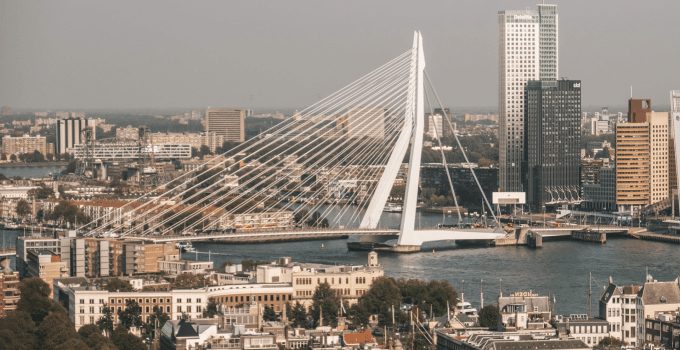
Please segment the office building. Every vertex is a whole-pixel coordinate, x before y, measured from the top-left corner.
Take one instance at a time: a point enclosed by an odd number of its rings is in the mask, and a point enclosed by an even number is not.
[[[237,142],[245,142],[245,124],[246,110],[242,109],[218,108],[207,108],[205,116],[205,131],[209,133],[213,132],[224,137],[224,141]]]
[[[619,123],[616,128],[616,187],[617,191],[616,203],[620,211],[628,211],[635,213],[650,204],[656,204],[669,198],[669,140],[668,113],[646,111],[646,106],[651,106],[651,100],[631,100],[630,105],[632,109],[629,113],[629,120],[635,120],[635,122]],[[644,117],[640,111],[645,111]],[[633,101],[646,101],[639,103]]]
[[[558,21],[557,6],[550,4],[539,4],[537,10],[518,10],[502,11],[498,13],[499,27],[499,121],[499,164],[500,172],[499,185],[500,191],[518,192],[522,190],[522,165],[524,142],[524,87],[529,80],[556,80],[558,76]]]
[[[541,209],[545,204],[571,202],[576,201],[580,195],[579,180],[581,129],[580,131],[581,109],[581,82],[576,80],[550,80],[546,81],[528,81],[525,90],[525,104],[524,131],[525,137],[524,154],[524,189],[527,194],[527,203],[535,209]]]
[[[68,118],[60,119],[57,123],[55,153],[59,155],[69,152],[69,149],[76,145],[79,145],[86,141],[85,138],[84,131],[89,128],[91,131],[91,138],[96,140],[96,121],[93,119],[87,119],[83,117],[77,118]]]

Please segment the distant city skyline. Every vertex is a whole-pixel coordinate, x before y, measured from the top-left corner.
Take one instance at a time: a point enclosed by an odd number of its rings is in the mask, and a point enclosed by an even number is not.
[[[290,109],[305,107],[381,64],[384,60],[409,48],[412,30],[423,31],[429,73],[445,103],[455,110],[478,108],[493,112],[497,106],[498,58],[497,12],[506,9],[534,8],[539,1],[438,1],[416,6],[407,1],[341,2],[288,1],[277,3],[253,1],[208,1],[196,2],[164,1],[100,3],[96,4],[81,0],[69,0],[60,2],[40,1],[33,2],[11,1],[0,3],[0,103],[18,110],[29,108],[62,109],[166,109],[190,107],[221,106]],[[680,46],[673,44],[680,35],[680,27],[673,25],[680,1],[546,1],[557,4],[560,12],[560,77],[582,79],[584,110],[606,105],[614,109],[624,107],[632,84],[634,97],[651,97],[657,110],[668,109],[668,91],[680,88],[680,72],[673,61],[680,56]]]

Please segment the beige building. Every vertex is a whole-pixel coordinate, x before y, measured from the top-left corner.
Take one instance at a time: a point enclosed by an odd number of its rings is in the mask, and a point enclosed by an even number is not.
[[[224,141],[237,142],[245,142],[245,124],[246,110],[242,109],[226,108],[207,108],[205,116],[205,129],[208,133],[213,132],[224,137]]]
[[[68,277],[69,275],[68,262],[62,260],[60,255],[48,250],[33,250],[28,252],[27,271],[29,276],[38,277],[48,284],[52,290],[54,280],[60,278]]]
[[[189,144],[193,148],[199,149],[203,146],[207,146],[211,152],[215,152],[217,148],[222,146],[223,142],[226,141],[225,136],[212,132],[207,132],[205,133],[154,133],[150,134],[150,142],[155,145],[166,144]]]
[[[657,203],[668,198],[669,190],[669,168],[668,113],[646,112],[646,120],[637,122],[619,123],[616,127],[616,203],[620,211],[630,211],[635,212],[647,205]]]
[[[116,128],[115,135],[116,133],[116,139],[123,140],[139,140],[140,132],[140,128],[134,127],[128,125],[127,127],[120,127]]]
[[[343,126],[348,138],[365,138],[383,139],[385,132],[385,122],[386,110],[382,107],[357,107],[348,111],[345,117],[341,118],[338,124]]]
[[[653,277],[648,275],[645,283],[638,294],[637,307],[637,337],[638,341],[637,345],[643,344],[650,339],[646,333],[645,324],[645,319],[655,319],[660,314],[680,310],[680,279],[677,278],[671,281],[655,281]]]
[[[4,271],[0,272],[0,318],[4,317],[9,312],[16,310],[20,296],[19,287],[20,280],[18,272],[13,272],[6,268]],[[10,262],[6,260],[8,264]]]
[[[53,153],[53,151],[48,149],[48,145],[45,136],[33,136],[25,135],[20,137],[6,136],[2,137],[2,153],[8,157],[13,154],[15,155],[29,153],[33,153],[38,150],[41,154],[45,155]]]
[[[379,265],[377,253],[371,252],[368,256],[368,264],[365,266],[316,266],[308,264],[301,265],[301,270],[292,272],[292,283],[294,292],[293,299],[307,306],[311,305],[314,292],[319,285],[323,283],[328,283],[332,289],[336,291],[343,301],[353,304],[369,290],[375,280],[384,276],[384,269]]]
[[[155,273],[160,272],[159,265],[159,261],[166,260],[168,256],[177,256],[180,252],[173,242],[163,244],[163,243],[148,244],[141,242],[126,242],[124,246],[124,273],[128,275],[148,273]]]

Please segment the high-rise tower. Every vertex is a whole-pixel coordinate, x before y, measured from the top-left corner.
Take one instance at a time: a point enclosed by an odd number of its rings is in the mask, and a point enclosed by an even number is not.
[[[500,191],[522,191],[522,176],[521,167],[524,150],[524,90],[528,80],[555,80],[559,77],[558,40],[558,21],[557,6],[552,4],[539,4],[537,10],[516,10],[499,12],[499,118],[500,122],[499,135],[499,163],[500,168],[499,185]]]

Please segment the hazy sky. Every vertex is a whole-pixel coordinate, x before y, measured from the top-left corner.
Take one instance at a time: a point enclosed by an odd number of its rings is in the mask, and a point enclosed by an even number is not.
[[[305,107],[411,47],[412,30],[419,29],[423,32],[428,71],[445,103],[454,106],[496,106],[498,78],[498,43],[497,10],[534,8],[537,1],[463,0],[434,1],[392,0],[355,0],[261,1],[253,0],[179,1],[157,0],[138,1],[48,0],[42,1],[0,0],[0,103],[16,107],[65,108],[146,108],[226,106],[269,107]],[[659,107],[668,105],[668,90],[680,87],[680,1],[676,0],[558,0],[560,20],[560,76],[583,80],[583,106],[624,106],[632,84],[636,96],[651,97]]]

